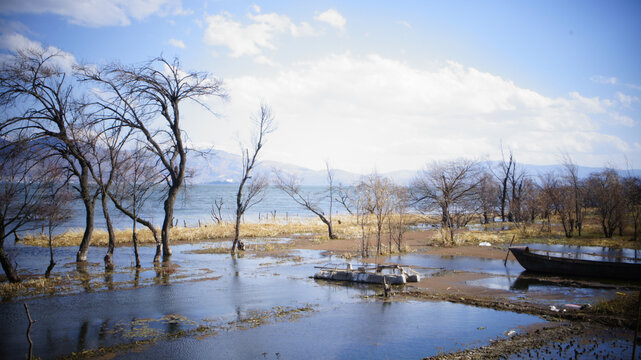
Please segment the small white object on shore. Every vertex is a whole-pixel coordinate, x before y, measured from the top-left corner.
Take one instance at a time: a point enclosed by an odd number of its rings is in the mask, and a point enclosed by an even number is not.
[[[485,242],[481,242],[480,241],[479,246],[484,246],[488,247],[493,245],[492,244],[488,242],[487,242],[483,241]]]

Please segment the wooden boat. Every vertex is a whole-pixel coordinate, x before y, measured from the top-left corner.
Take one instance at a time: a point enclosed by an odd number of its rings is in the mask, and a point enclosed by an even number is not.
[[[395,264],[391,265],[361,265],[354,268],[348,263],[343,265],[327,264],[317,268],[321,269],[313,276],[316,279],[357,282],[364,283],[369,283],[395,285],[404,284],[407,282],[416,282],[420,281],[420,275],[412,269]]]
[[[516,246],[508,248],[512,253],[520,264],[527,270],[537,272],[587,277],[612,278],[634,280],[641,280],[641,263],[637,262],[621,262],[575,259],[569,257],[557,256],[551,256],[548,254],[531,252],[529,247]]]

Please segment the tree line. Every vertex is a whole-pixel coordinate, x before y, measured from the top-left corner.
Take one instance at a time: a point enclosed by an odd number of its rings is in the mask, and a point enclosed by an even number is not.
[[[631,240],[638,241],[641,216],[641,178],[630,174],[622,175],[613,168],[607,167],[584,178],[579,178],[578,167],[568,155],[563,155],[560,170],[534,175],[528,173],[518,164],[511,149],[506,155],[502,150],[502,160],[489,166],[470,159],[432,162],[419,172],[407,186],[401,186],[375,172],[348,186],[334,184],[332,169],[327,167],[328,186],[323,193],[306,193],[299,178],[279,173],[275,176],[276,186],[287,194],[300,205],[315,215],[327,226],[329,239],[336,238],[331,220],[333,202],[342,205],[350,215],[354,216],[361,230],[361,256],[367,256],[371,254],[369,240],[373,235],[375,242],[374,253],[380,255],[387,239],[387,251],[394,251],[394,246],[400,252],[408,214],[417,213],[434,216],[438,215],[443,240],[454,244],[456,232],[475,220],[482,224],[498,223],[505,224],[510,223],[525,233],[536,224],[540,232],[551,232],[553,219],[559,222],[566,237],[581,236],[584,230],[586,214],[591,213],[597,218],[604,237],[609,238],[616,234],[623,236],[626,228],[631,229]],[[323,201],[330,206],[327,214],[321,205]]]

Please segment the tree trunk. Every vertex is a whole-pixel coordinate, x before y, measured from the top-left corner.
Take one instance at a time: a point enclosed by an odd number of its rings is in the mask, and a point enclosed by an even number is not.
[[[107,252],[104,258],[105,266],[106,269],[113,269],[114,265],[112,259],[115,246],[115,235],[112,223],[110,217],[107,205],[107,195],[104,191],[101,198],[102,204],[102,208],[107,227],[108,235],[108,243]]]
[[[177,197],[180,187],[181,186],[175,184],[170,187],[167,198],[164,203],[164,207],[165,215],[163,222],[161,233],[162,248],[163,254],[164,259],[171,257],[171,251],[169,242],[170,240],[169,235],[169,231],[171,227],[173,219],[173,214],[175,201]]]
[[[140,258],[138,250],[138,244],[136,231],[135,220],[133,223],[132,238],[134,249],[135,260],[136,266],[135,264],[136,269],[141,267]]]
[[[4,235],[0,235],[3,237],[0,244],[0,262],[9,282],[14,283],[20,282],[21,280],[13,266],[9,258],[4,249],[4,239]]]
[[[54,258],[52,242],[53,242],[53,236],[52,232],[53,226],[52,219],[49,219],[48,234],[48,238],[50,257],[50,261],[49,265],[46,270],[45,274],[45,278],[49,278],[52,271],[55,265]]]
[[[110,193],[109,196],[112,200],[116,208],[132,219],[136,221],[142,225],[148,228],[152,233],[154,240],[156,244],[156,251],[153,262],[155,263],[159,262],[161,257],[162,251],[161,241],[158,235],[157,229],[153,225],[152,223],[144,219],[139,218],[138,216],[134,216],[132,212],[123,207]]]
[[[244,250],[244,244],[239,240],[240,224],[242,216],[241,214],[237,213],[236,217],[234,238],[231,250],[231,254],[235,253],[236,249],[240,250]]]
[[[321,214],[318,214],[319,217],[321,221],[327,225],[328,229],[328,234],[330,239],[338,239],[338,236],[335,235],[333,231],[333,229],[332,222],[330,221]]]
[[[89,169],[87,165],[82,165],[80,180],[81,197],[85,207],[86,217],[86,223],[84,232],[80,246],[77,254],[76,261],[79,262],[86,262],[88,250],[91,240],[94,227],[94,222],[95,204],[94,199],[91,195],[89,187]]]

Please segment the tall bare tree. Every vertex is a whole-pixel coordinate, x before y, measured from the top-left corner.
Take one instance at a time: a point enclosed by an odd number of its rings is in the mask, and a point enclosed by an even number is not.
[[[99,193],[91,183],[92,177],[92,164],[87,155],[87,150],[96,139],[92,130],[93,125],[90,120],[79,108],[73,98],[73,87],[68,79],[69,75],[60,65],[60,59],[64,57],[61,53],[51,53],[41,50],[28,49],[19,51],[15,55],[4,59],[0,66],[0,104],[13,115],[4,121],[2,126],[4,130],[25,131],[34,139],[50,139],[45,141],[57,155],[66,160],[68,170],[78,181],[74,187],[79,193],[85,208],[85,229],[76,258],[77,262],[85,262],[94,227],[95,202]]]
[[[264,146],[267,135],[274,131],[274,119],[270,107],[262,103],[258,116],[254,119],[257,127],[253,140],[251,153],[248,148],[242,149],[242,172],[236,198],[235,231],[231,251],[233,255],[238,247],[239,250],[244,250],[244,245],[239,238],[241,221],[246,210],[260,202],[264,199],[264,195],[269,183],[264,174],[254,174],[255,168],[258,162],[258,158],[260,151]]]
[[[151,153],[139,144],[131,151],[127,159],[120,166],[118,177],[116,180],[118,191],[115,193],[119,195],[119,204],[122,204],[131,213],[132,225],[132,240],[134,251],[134,255],[137,268],[141,267],[136,229],[136,225],[147,200],[153,195],[154,188],[158,185],[160,178]],[[158,249],[154,261],[156,261],[158,256]]]
[[[70,204],[73,199],[73,195],[68,187],[66,175],[64,167],[60,166],[60,158],[45,157],[40,160],[40,165],[47,173],[46,177],[41,180],[44,191],[44,193],[37,210],[37,216],[43,222],[47,229],[47,233],[50,257],[50,262],[45,272],[45,277],[48,278],[56,264],[54,260],[53,244],[54,236],[54,229],[61,225],[66,221],[71,218]]]
[[[463,159],[446,162],[436,162],[420,172],[411,185],[412,199],[418,210],[422,212],[429,212],[439,209],[441,213],[441,226],[449,232],[449,241],[454,242],[454,235],[455,229],[466,225],[477,212],[479,207],[478,192],[480,181],[478,165],[475,161]]]
[[[628,213],[633,226],[633,241],[639,241],[639,228],[641,224],[641,178],[629,175],[623,179],[626,204]]]
[[[625,210],[625,201],[622,183],[619,175],[613,168],[607,168],[600,172],[591,174],[586,181],[587,197],[591,205],[595,207],[600,218],[603,232],[606,238],[611,238],[618,227],[622,233],[623,222],[623,218]]]
[[[575,218],[574,205],[571,188],[563,179],[553,172],[548,172],[540,177],[540,182],[541,190],[545,195],[553,211],[558,214],[566,237],[569,238],[573,236],[574,230]],[[548,212],[548,222],[549,220],[549,214]]]
[[[490,169],[500,184],[499,211],[501,217],[501,221],[504,222],[506,221],[506,209],[509,203],[509,191],[508,193],[509,185],[509,180],[511,175],[514,170],[515,162],[513,156],[512,150],[509,150],[508,158],[506,159],[505,153],[502,144],[501,146],[501,155],[502,159],[499,165],[499,169],[496,171],[491,168]]]
[[[564,170],[564,175],[566,178],[566,182],[571,186],[575,215],[574,217],[575,221],[575,227],[580,237],[582,233],[583,219],[585,214],[584,197],[584,188],[578,173],[578,166],[573,161],[569,154],[562,154],[562,163]]]
[[[375,219],[376,231],[376,254],[382,255],[382,239],[383,227],[385,223],[390,216],[393,210],[393,200],[394,184],[387,178],[383,177],[376,173],[365,176],[357,187],[360,191],[369,193],[363,197],[368,198],[368,209]],[[391,252],[391,238],[390,241],[390,247],[389,251]]]
[[[18,137],[8,138],[3,135],[0,139],[0,263],[9,281],[15,283],[21,280],[14,265],[4,247],[5,241],[12,236],[16,236],[19,231],[30,230],[46,215],[47,200],[52,194],[51,184],[57,184],[59,172],[49,168],[46,159],[48,151],[41,145],[37,145],[32,141]]]
[[[487,224],[494,221],[494,217],[497,209],[499,209],[501,187],[495,178],[489,172],[485,171],[480,174],[479,193],[480,208],[482,219],[482,223]]]
[[[171,257],[170,238],[169,230],[173,223],[173,214],[175,202],[184,182],[187,168],[188,150],[185,143],[180,104],[186,100],[192,100],[209,109],[202,99],[211,96],[225,98],[226,94],[222,86],[222,81],[202,72],[186,72],[181,69],[178,59],[170,61],[160,56],[140,66],[128,66],[113,64],[98,70],[87,67],[83,69],[83,79],[103,86],[99,102],[106,111],[111,111],[123,126],[129,127],[140,133],[150,151],[155,154],[158,164],[163,170],[166,188],[166,194],[163,205],[164,215],[161,233],[163,257]],[[164,126],[154,127],[158,118],[164,122]]]
[[[98,133],[96,142],[91,150],[92,160],[94,166],[93,177],[100,191],[102,210],[107,229],[108,237],[108,243],[106,255],[104,256],[105,268],[109,270],[113,269],[114,265],[112,260],[115,247],[115,233],[110,214],[108,205],[110,201],[109,193],[113,191],[112,186],[122,163],[121,156],[124,147],[128,142],[132,130],[123,126],[119,126],[119,123],[108,117],[100,120],[96,126]],[[97,113],[93,116],[99,116]]]

